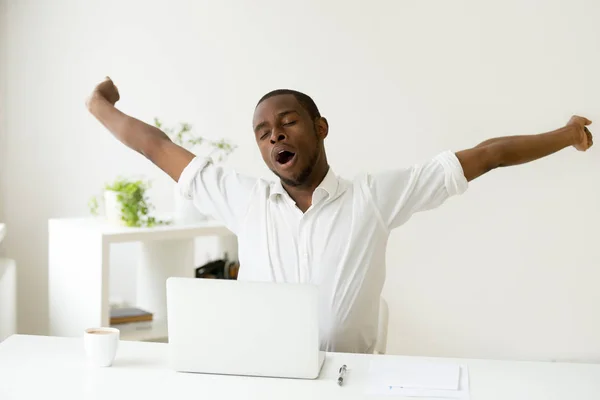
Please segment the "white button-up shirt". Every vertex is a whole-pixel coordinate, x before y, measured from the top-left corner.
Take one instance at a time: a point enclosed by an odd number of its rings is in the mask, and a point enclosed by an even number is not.
[[[373,351],[377,336],[380,297],[386,274],[386,248],[390,231],[406,222],[414,213],[437,207],[451,196],[463,193],[468,185],[460,163],[454,153],[447,151],[424,163],[374,174],[363,174],[352,180],[347,180],[335,175],[331,168],[313,194],[311,207],[303,214],[279,182],[249,177],[197,157],[185,168],[178,182],[182,194],[193,201],[200,211],[221,221],[238,237],[238,252],[240,264],[238,280],[316,284],[320,289],[320,337],[322,350],[340,352],[369,353]]]

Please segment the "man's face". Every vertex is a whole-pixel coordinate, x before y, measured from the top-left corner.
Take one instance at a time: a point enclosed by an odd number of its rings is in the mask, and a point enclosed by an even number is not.
[[[301,186],[309,179],[315,165],[324,153],[322,143],[327,134],[327,125],[324,119],[313,121],[308,113],[296,99],[294,95],[286,94],[270,97],[259,104],[254,113],[253,126],[256,140],[265,164],[286,184],[292,186]]]

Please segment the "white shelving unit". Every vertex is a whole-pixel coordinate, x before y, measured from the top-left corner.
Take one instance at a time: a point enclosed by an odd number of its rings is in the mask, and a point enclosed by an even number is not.
[[[0,257],[0,342],[17,332],[17,300],[16,295],[17,289],[16,262],[11,259]],[[7,229],[5,224],[0,223],[0,244],[5,237]]]
[[[133,330],[124,328],[121,333],[124,340],[163,341],[167,339],[166,307],[166,279],[170,276],[194,276],[194,239],[203,236],[234,236],[224,225],[215,221],[209,221],[190,224],[175,224],[146,228],[131,228],[112,225],[102,218],[68,218],[64,219],[50,219],[48,224],[49,242],[49,294],[50,336],[81,336],[86,327],[108,326],[110,318],[109,289],[110,255],[111,245],[115,243],[141,242],[141,249],[136,281],[137,289],[136,306],[154,313],[154,320],[150,329]]]
[[[115,326],[121,330],[120,337],[122,340],[133,341],[143,341],[166,342],[168,337],[167,321],[165,317],[162,319],[155,319],[152,323],[152,327],[150,328],[131,329],[131,327]]]

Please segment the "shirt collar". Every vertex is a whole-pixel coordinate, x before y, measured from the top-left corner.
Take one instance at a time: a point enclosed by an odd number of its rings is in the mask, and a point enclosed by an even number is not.
[[[336,195],[339,185],[339,180],[330,166],[327,173],[327,174],[314,191],[312,199],[314,205],[328,198],[331,199]],[[289,196],[279,180],[274,183],[271,192],[270,199],[275,199],[280,196]]]
[[[313,204],[319,203],[324,200],[333,198],[335,196],[338,189],[339,183],[338,178],[330,167],[325,177],[313,193]]]

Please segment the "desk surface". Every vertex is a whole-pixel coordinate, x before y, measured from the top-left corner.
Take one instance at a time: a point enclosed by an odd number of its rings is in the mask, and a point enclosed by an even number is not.
[[[82,339],[38,336],[14,335],[0,343],[0,399],[12,400],[31,399],[144,399],[278,399],[292,400],[323,399],[370,399],[365,393],[369,362],[376,357],[405,357],[332,353],[328,355],[320,378],[315,381],[177,373],[167,368],[167,344],[122,341],[113,366],[109,368],[94,368],[86,366]],[[469,367],[471,400],[507,400],[600,399],[600,365],[583,364],[435,359],[439,361],[459,362]],[[337,370],[342,363],[348,364],[347,382],[342,388],[336,385]]]

